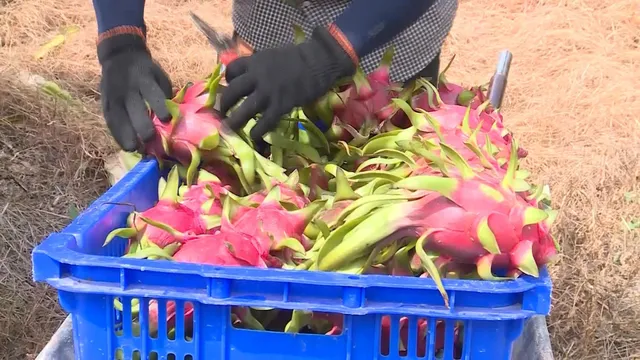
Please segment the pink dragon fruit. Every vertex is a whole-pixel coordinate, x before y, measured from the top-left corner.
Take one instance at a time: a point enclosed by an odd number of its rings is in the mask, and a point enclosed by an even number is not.
[[[403,90],[390,81],[390,66],[394,53],[393,48],[389,48],[384,54],[380,66],[370,74],[366,75],[359,68],[354,76],[351,83],[339,92],[331,92],[319,100],[316,104],[313,111],[321,117],[327,124],[331,124],[331,128],[326,134],[330,140],[339,140],[348,142],[352,140],[359,142],[366,141],[369,134],[378,132],[382,124],[389,120],[396,114],[396,110],[390,103],[391,99],[399,96]],[[408,99],[410,92],[402,96]]]
[[[449,105],[460,105],[465,107],[469,106],[473,109],[476,109],[486,102],[487,99],[483,91],[485,89],[481,86],[475,86],[468,89],[460,85],[449,82],[446,77],[446,73],[455,59],[455,54],[445,68],[439,75],[437,91],[439,95],[439,100],[443,103]],[[426,91],[421,92],[414,96],[411,101],[412,107],[423,109],[427,111],[435,110],[438,106],[436,102],[438,96],[434,88],[426,85],[426,80],[420,78],[419,83]]]
[[[423,139],[428,140],[434,145],[440,142],[444,142],[462,154],[463,158],[467,160],[485,160],[494,159],[500,166],[505,166],[509,158],[513,139],[510,133],[504,128],[498,115],[475,111],[469,108],[455,105],[445,105],[433,112],[429,112],[419,109],[414,111],[409,104],[401,100],[396,99],[392,100],[409,118],[412,124],[418,131],[418,136]],[[516,153],[521,159],[527,155],[525,149],[517,148]],[[477,150],[481,150],[484,154],[479,154]]]
[[[305,190],[301,187],[299,174],[297,170],[294,170],[284,182],[265,176],[264,180],[266,188],[249,195],[246,199],[247,202],[253,204],[262,204],[269,192],[276,186],[280,192],[280,203],[290,210],[301,209],[308,205],[310,201],[305,194]]]
[[[166,225],[179,231],[191,234],[203,234],[220,225],[220,217],[201,214],[178,202],[178,194],[179,176],[177,167],[173,167],[169,173],[167,181],[158,203],[154,206],[140,213],[135,212],[129,217],[130,227],[116,229],[109,233],[103,246],[111,242],[115,236],[127,238],[138,243],[141,249],[153,244],[158,247],[163,248],[178,241],[172,234],[155,225],[149,224],[148,219],[157,224]]]
[[[533,276],[538,276],[538,264],[534,256],[534,243],[541,248],[536,251],[547,258],[556,251],[552,241],[548,241],[546,235],[541,239],[540,232],[525,230],[527,226],[543,223],[549,216],[547,212],[531,205],[515,192],[513,188],[517,163],[517,155],[514,150],[511,155],[508,169],[502,181],[486,181],[467,169],[446,177],[422,175],[403,179],[395,183],[393,187],[415,191],[428,191],[428,194],[416,200],[387,206],[373,213],[343,236],[341,241],[318,257],[319,270],[330,270],[339,268],[352,258],[358,256],[373,244],[397,241],[408,236],[421,237],[415,247],[423,261],[428,261],[426,253],[430,251],[446,256],[461,264],[476,264],[478,275],[485,279],[499,279],[493,275],[492,270],[518,270]],[[446,305],[448,300],[440,282],[440,286]],[[435,279],[437,275],[430,273]]]
[[[195,212],[207,215],[215,215],[220,216],[222,213],[222,204],[220,198],[222,194],[228,194],[231,187],[227,185],[223,186],[218,178],[204,170],[200,170],[197,183],[191,186],[183,185],[180,189],[180,195],[179,202],[183,205],[189,208]]]
[[[188,84],[171,100],[167,100],[166,104],[172,116],[171,122],[163,123],[152,113],[150,114],[156,130],[156,139],[146,147],[146,152],[155,156],[159,159],[174,158],[187,167],[187,183],[189,186],[197,174],[198,167],[203,159],[223,159],[234,157],[240,162],[241,174],[251,184],[255,179],[255,160],[253,150],[245,141],[226,127],[221,120],[225,117],[213,109],[216,97],[216,92],[222,75],[219,64],[207,82],[202,81],[192,84]]]
[[[313,217],[324,205],[325,201],[317,201],[302,209],[294,211],[287,211],[280,203],[280,187],[274,187],[257,208],[245,208],[234,202],[229,196],[225,200],[225,205],[222,222],[222,231],[237,231],[253,237],[257,240],[264,257],[268,257],[270,251],[282,251],[288,249],[298,253],[303,253],[311,248],[311,242],[303,235],[305,229]],[[242,211],[240,215],[236,213]]]
[[[417,337],[417,356],[422,358],[426,356],[426,352],[428,337],[428,322],[424,319],[418,319],[417,326],[418,326]],[[407,317],[401,317],[398,325],[399,331],[399,355],[405,357],[408,355],[408,350],[406,347],[409,342],[409,321]],[[398,336],[395,334],[391,334],[391,316],[383,316],[381,320],[381,354],[389,354],[390,350],[389,346],[391,336]],[[443,350],[445,346],[445,322],[441,320],[437,320],[435,329],[434,355]],[[454,330],[454,359],[458,359],[461,357],[462,343],[460,333],[461,327],[457,324]]]
[[[180,262],[184,262],[215,265],[234,266],[251,266],[265,268],[267,267],[262,257],[259,248],[259,244],[257,240],[246,234],[226,230],[228,231],[218,231],[213,234],[207,234],[196,236],[184,242],[173,256],[173,260]]]
[[[160,309],[158,300],[153,300],[149,301],[148,311],[149,325],[149,334],[153,337],[158,337],[159,321],[159,313]],[[171,300],[166,302],[166,329],[170,330],[175,329],[176,323],[176,302]],[[193,334],[193,324],[194,308],[192,303],[186,302],[184,305],[184,318],[185,334]]]
[[[317,215],[317,219],[325,223],[330,227],[333,227],[336,222],[340,219],[340,216],[345,209],[361,196],[354,192],[349,183],[345,173],[341,168],[336,168],[336,191],[330,206],[329,208],[321,210]]]
[[[225,185],[231,192],[235,194],[241,194],[244,190],[243,185],[236,172],[233,166],[221,160],[216,160],[208,159],[206,163],[202,165],[202,169],[215,176],[220,179],[220,183]]]
[[[309,165],[299,170],[300,182],[307,185],[309,189],[308,199],[311,201],[314,201],[320,198],[323,191],[327,191],[329,188],[329,177],[321,165],[317,164],[309,164]]]

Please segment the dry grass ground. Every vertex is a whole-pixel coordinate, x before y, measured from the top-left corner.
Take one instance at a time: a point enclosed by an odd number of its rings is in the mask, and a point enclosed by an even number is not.
[[[508,48],[515,54],[505,107],[506,119],[530,154],[526,163],[538,180],[550,183],[556,207],[561,211],[556,233],[563,247],[563,255],[553,269],[555,291],[553,313],[549,320],[557,359],[640,359],[640,231],[622,225],[640,217],[640,123],[635,114],[640,113],[640,71],[640,9],[636,0],[600,1],[462,0],[455,25],[446,47],[445,55],[458,54],[448,79],[471,83],[484,82],[490,77],[499,49]],[[53,331],[61,315],[56,309],[55,293],[30,282],[30,248],[44,236],[67,223],[69,206],[82,208],[106,187],[100,159],[112,146],[102,127],[96,104],[99,69],[94,52],[95,27],[91,3],[85,0],[15,0],[0,7],[0,187],[0,301],[0,358],[18,359],[36,351]],[[213,54],[188,20],[187,11],[193,10],[218,27],[230,31],[230,1],[149,0],[146,11],[152,52],[178,84],[205,75],[214,62]],[[14,84],[24,70],[58,82],[80,100],[82,107],[54,103]],[[66,25],[80,25],[81,31],[44,60],[36,61],[32,56],[37,47]]]

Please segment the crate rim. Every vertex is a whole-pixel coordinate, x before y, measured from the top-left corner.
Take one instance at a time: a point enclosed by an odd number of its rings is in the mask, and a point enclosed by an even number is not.
[[[251,280],[298,283],[322,285],[335,285],[337,281],[342,286],[362,288],[375,287],[424,289],[438,289],[432,279],[400,276],[380,275],[356,275],[331,272],[276,269],[275,268],[265,269],[238,266],[231,267],[152,260],[134,259],[86,254],[69,249],[66,245],[69,241],[75,241],[75,234],[63,232],[52,234],[34,249],[33,255],[44,255],[60,263],[75,266],[90,266],[94,268],[112,268],[138,270],[154,272],[167,272],[185,275],[196,275],[206,278],[237,280]],[[480,292],[484,290],[494,293],[520,293],[542,286],[551,286],[551,281],[546,266],[540,269],[540,276],[536,278],[526,275],[513,280],[494,281],[478,280],[443,279],[446,290],[461,292]],[[39,278],[35,280],[47,280]]]
[[[308,271],[296,271],[276,269],[234,268],[220,267],[213,276],[201,270],[215,266],[179,263],[175,263],[179,266],[189,265],[189,270],[167,271],[166,267],[139,265],[155,261],[132,259],[124,259],[128,264],[124,264],[114,261],[107,265],[97,265],[96,259],[102,263],[107,256],[88,256],[84,261],[58,261],[58,256],[51,256],[45,251],[34,252],[34,258],[43,255],[62,264],[90,267],[94,271],[100,268],[111,268],[120,270],[120,281],[96,282],[60,275],[58,266],[51,267],[48,271],[42,268],[38,276],[34,275],[37,281],[44,281],[57,290],[75,294],[104,295],[132,298],[151,298],[199,303],[209,305],[253,306],[270,307],[294,310],[307,310],[314,307],[314,311],[337,312],[347,315],[364,315],[368,314],[401,315],[406,314],[408,305],[415,316],[473,320],[513,320],[524,319],[537,315],[547,315],[550,310],[550,303],[546,301],[537,304],[532,308],[518,308],[467,307],[456,305],[456,294],[464,291],[482,296],[490,296],[494,294],[521,294],[528,297],[538,292],[551,293],[551,282],[549,278],[539,279],[542,284],[537,286],[523,280],[523,287],[515,290],[502,285],[502,289],[483,284],[484,290],[474,286],[469,282],[482,283],[488,281],[452,280],[457,286],[444,282],[445,289],[449,295],[452,306],[448,308],[441,305],[430,305],[425,307],[415,304],[382,304],[370,306],[354,306],[302,302],[291,302],[287,300],[255,300],[236,297],[221,297],[209,295],[203,287],[179,286],[170,289],[164,286],[130,285],[126,283],[126,269],[143,272],[174,273],[178,272],[188,276],[197,276],[211,281],[240,280],[260,282],[289,283],[324,286],[337,286],[356,289],[361,291],[369,287],[381,287],[389,290],[407,288],[437,291],[432,279],[424,278],[396,277],[380,275],[360,275],[358,280],[349,279],[349,275]],[[413,282],[412,286],[408,286],[407,281]]]

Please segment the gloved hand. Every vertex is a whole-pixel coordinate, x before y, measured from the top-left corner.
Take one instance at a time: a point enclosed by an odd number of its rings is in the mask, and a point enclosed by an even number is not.
[[[100,85],[103,112],[109,130],[121,148],[126,151],[140,150],[141,142],[147,142],[153,139],[155,135],[155,131],[152,121],[149,116],[145,100],[156,115],[163,121],[169,121],[171,117],[165,104],[165,100],[171,97],[172,93],[171,83],[167,75],[158,64],[153,61],[145,42],[144,36],[140,30],[140,34],[124,33],[100,39],[97,47],[99,61],[102,66],[102,77]]]
[[[230,128],[236,130],[243,127],[250,119],[261,113],[262,117],[252,129],[250,135],[254,141],[261,142],[261,137],[267,132],[275,128],[280,118],[295,107],[307,105],[324,95],[340,78],[353,75],[356,68],[357,57],[340,31],[331,26],[327,28],[317,28],[310,39],[302,44],[264,50],[250,56],[238,58],[229,64],[226,70],[227,87],[221,96],[220,105],[222,113],[228,115],[226,121]],[[240,106],[229,114],[226,112],[245,96],[247,97]]]

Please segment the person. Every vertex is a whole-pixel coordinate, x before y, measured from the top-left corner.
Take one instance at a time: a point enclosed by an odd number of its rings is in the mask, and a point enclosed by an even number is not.
[[[228,117],[224,120],[232,129],[238,129],[260,113],[261,117],[249,134],[255,140],[260,139],[265,133],[274,128],[280,117],[298,106],[309,104],[327,92],[339,79],[353,75],[358,65],[366,72],[371,72],[378,64],[387,46],[393,46],[395,51],[391,73],[392,80],[401,82],[420,76],[437,79],[439,68],[439,54],[445,38],[449,32],[459,4],[456,0],[235,0],[232,17],[235,33],[253,48],[253,55],[237,58],[227,66],[225,76],[228,86],[221,96],[220,111]],[[144,20],[144,0],[93,0],[98,25],[97,52],[102,71],[100,86],[103,112],[108,128],[121,148],[132,152],[156,135],[148,115],[147,104],[162,121],[170,121],[170,115],[165,105],[165,99],[171,97],[172,86],[169,77],[153,59],[146,45],[146,28]],[[293,43],[293,24],[300,25],[308,36],[306,41],[297,45]],[[228,110],[246,97],[241,105],[228,114]]]

